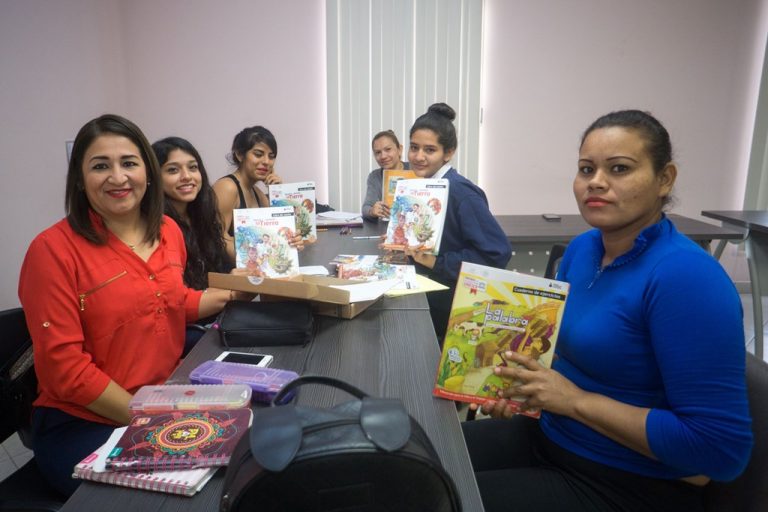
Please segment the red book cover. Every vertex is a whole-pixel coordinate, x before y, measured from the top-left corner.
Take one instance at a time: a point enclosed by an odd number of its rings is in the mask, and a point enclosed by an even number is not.
[[[252,419],[252,411],[248,408],[241,409],[196,411],[175,411],[163,413],[143,414],[135,416],[115,447],[107,458],[106,467],[113,471],[130,470],[135,471],[160,470],[164,471],[197,467],[225,466],[229,463],[230,457],[239,439],[247,431]]]

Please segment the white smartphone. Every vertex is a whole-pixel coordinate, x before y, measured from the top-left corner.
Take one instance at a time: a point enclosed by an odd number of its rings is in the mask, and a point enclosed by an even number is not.
[[[267,367],[272,363],[273,359],[272,355],[241,352],[224,351],[214,360],[218,361],[249,364],[259,367]]]

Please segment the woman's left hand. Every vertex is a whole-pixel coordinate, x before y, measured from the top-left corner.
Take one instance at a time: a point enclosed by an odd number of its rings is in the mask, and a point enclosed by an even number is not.
[[[543,409],[556,414],[573,417],[574,411],[574,405],[585,392],[571,381],[555,370],[543,367],[535,360],[527,356],[510,351],[504,352],[504,358],[521,366],[513,367],[495,367],[494,372],[498,375],[508,377],[521,382],[517,386],[504,390],[501,394],[502,401],[514,396],[518,397],[523,396],[527,398],[522,406],[523,410],[533,412]],[[487,409],[484,404],[483,413]]]
[[[277,174],[274,172],[269,173],[264,180],[264,181],[266,185],[279,184],[283,183],[283,181],[281,177]]]
[[[436,261],[436,256],[433,254],[425,252],[411,248],[406,248],[404,251],[406,255],[412,257],[415,262],[430,269],[434,268]]]

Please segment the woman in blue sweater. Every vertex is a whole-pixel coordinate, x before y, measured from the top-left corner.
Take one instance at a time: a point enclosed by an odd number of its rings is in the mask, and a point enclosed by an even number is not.
[[[432,320],[438,340],[442,344],[447,325],[452,300],[462,261],[466,261],[504,269],[511,256],[511,246],[506,236],[489,209],[487,198],[480,188],[451,167],[449,163],[457,147],[457,138],[453,120],[456,114],[451,107],[443,103],[437,103],[429,107],[428,111],[416,120],[410,131],[410,142],[408,154],[411,169],[420,178],[443,178],[449,180],[449,196],[446,209],[446,214],[438,256],[412,249],[405,250],[417,264],[417,270],[434,280],[448,286],[448,290],[427,293]]]
[[[651,114],[633,110],[610,113],[596,120],[583,135],[573,189],[581,214],[593,228],[570,243],[557,274],[571,286],[556,349],[557,358],[550,371],[523,355],[507,353],[506,357],[522,366],[496,369],[500,373],[523,382],[509,393],[526,396],[525,408],[542,411],[541,421],[513,416],[504,396],[481,407],[495,419],[464,423],[464,430],[486,510],[521,510],[618,511],[703,510],[703,488],[711,480],[728,481],[741,474],[749,459],[752,443],[745,379],[745,352],[741,303],[732,283],[717,261],[679,232],[664,214],[677,173],[668,133]]]

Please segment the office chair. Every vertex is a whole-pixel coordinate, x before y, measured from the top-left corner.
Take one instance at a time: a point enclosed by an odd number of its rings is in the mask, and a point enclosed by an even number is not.
[[[548,260],[544,274],[544,278],[554,279],[556,275],[559,264],[562,257],[563,256],[567,246],[563,244],[555,244],[551,247]]]
[[[37,394],[37,382],[32,364],[31,340],[27,329],[22,308],[0,311],[0,331],[2,338],[0,345],[0,443],[17,432],[25,446],[31,447],[30,418],[32,404]],[[45,482],[33,458],[0,483],[0,512],[57,512],[67,499]]]
[[[742,512],[762,512],[768,510],[768,400],[768,364],[751,354],[747,354],[747,364],[746,375],[750,413],[752,418],[752,427],[754,438],[754,444],[749,464],[743,473],[735,481],[724,483],[712,482],[705,488],[705,511],[710,512],[737,511]]]

